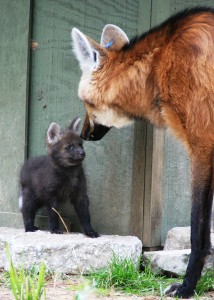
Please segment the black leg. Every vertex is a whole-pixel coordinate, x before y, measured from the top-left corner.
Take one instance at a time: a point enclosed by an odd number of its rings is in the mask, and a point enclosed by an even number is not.
[[[49,207],[48,205],[48,212],[49,228],[51,233],[54,234],[52,233],[59,234],[63,234],[63,232],[60,228],[59,230],[59,219],[58,214],[51,208],[55,208],[53,209],[58,210],[57,200],[56,202],[55,200]]]
[[[193,294],[196,287],[197,283],[201,276],[201,274],[205,261],[206,257],[210,252],[211,245],[210,238],[211,220],[211,216],[213,196],[213,169],[211,159],[209,162],[209,167],[207,162],[201,162],[195,158],[192,165],[193,180],[192,189],[193,187],[192,196],[191,226],[191,253],[184,280],[182,285],[172,285],[166,290],[166,294],[172,296],[177,296],[183,298],[188,298]]]
[[[21,196],[21,205],[22,205],[21,209],[24,225],[26,233],[27,232],[33,232],[39,229],[38,227],[34,226],[34,222],[36,213],[38,209],[37,205],[37,201],[36,201],[28,190],[23,190]]]
[[[100,236],[99,235],[97,232],[95,232],[91,225],[90,219],[89,208],[89,201],[87,195],[81,195],[78,197],[74,197],[75,201],[71,202],[73,203],[77,214],[80,221],[82,227],[86,235],[92,238],[96,238]]]

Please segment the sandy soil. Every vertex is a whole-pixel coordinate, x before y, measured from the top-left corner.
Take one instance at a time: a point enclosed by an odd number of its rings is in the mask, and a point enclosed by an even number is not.
[[[56,282],[52,281],[47,284],[46,289],[46,299],[49,300],[74,300],[75,298],[75,292],[73,289],[70,281],[66,282],[68,281]],[[89,300],[99,299],[102,300],[112,300],[110,299],[121,300],[160,300],[160,297],[156,296],[150,296],[142,297],[133,295],[131,296],[127,296],[113,291],[108,295],[104,296],[92,294],[86,292],[85,297],[80,299]],[[9,289],[0,286],[0,300],[14,300],[12,294]],[[207,293],[205,297],[200,297],[200,300],[209,300],[214,299],[214,290],[213,292]],[[166,300],[174,299],[175,298],[171,298],[167,297]]]
[[[46,281],[46,300],[75,300],[75,291],[83,282],[81,278],[77,276],[69,276],[66,280],[62,280],[56,277]],[[118,300],[158,300],[162,299],[158,296],[143,296],[145,297],[133,295],[128,296],[113,290],[109,292],[109,294],[104,296],[100,295],[96,295],[92,288],[87,289],[87,284],[84,278],[84,290],[78,288],[79,292],[83,297],[80,298],[83,300],[93,300],[97,299],[102,300],[109,300],[113,299]],[[0,300],[14,300],[11,291],[3,285],[0,284]],[[200,297],[200,300],[209,300],[214,299],[214,291],[207,293],[204,297]],[[176,298],[165,297],[164,300],[171,300]]]

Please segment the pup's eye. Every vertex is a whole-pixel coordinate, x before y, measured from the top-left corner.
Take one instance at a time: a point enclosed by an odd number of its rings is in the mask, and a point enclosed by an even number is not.
[[[73,149],[73,145],[69,145],[64,148],[67,150],[72,150]]]

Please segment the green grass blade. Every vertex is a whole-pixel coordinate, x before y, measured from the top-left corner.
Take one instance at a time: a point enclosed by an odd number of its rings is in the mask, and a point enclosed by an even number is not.
[[[9,265],[9,270],[10,280],[12,292],[16,300],[22,300],[20,299],[21,295],[21,286],[19,282],[17,274],[13,264],[12,261],[10,253],[8,244],[6,242],[6,254],[8,259]]]
[[[43,261],[40,267],[39,275],[38,280],[37,295],[38,299],[40,299],[42,295],[43,291],[43,289],[45,282],[45,265]]]

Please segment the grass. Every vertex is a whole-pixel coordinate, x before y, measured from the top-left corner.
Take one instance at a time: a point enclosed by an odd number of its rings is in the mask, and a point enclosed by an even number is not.
[[[114,256],[111,262],[108,267],[97,272],[94,272],[88,277],[95,282],[98,289],[111,289],[112,287],[116,290],[124,292],[124,293],[140,295],[159,295],[163,298],[163,292],[165,288],[169,285],[174,282],[182,282],[182,278],[168,278],[165,276],[161,276],[153,272],[150,264],[145,265],[143,271],[136,270],[134,262],[129,258],[122,260],[118,257]],[[201,295],[206,292],[214,289],[214,270],[209,270],[202,277],[198,284],[196,292],[197,296]]]
[[[197,285],[196,292],[197,295],[201,295],[205,292],[209,291],[214,290],[214,269],[210,269],[206,271],[206,272],[201,278]]]
[[[33,268],[29,271],[25,271],[23,267],[20,267],[16,270],[13,264],[10,254],[8,245],[6,245],[6,250],[7,256],[9,263],[9,270],[8,274],[3,277],[10,279],[7,282],[11,289],[15,300],[38,300],[42,299],[42,295],[44,300],[46,299],[45,290],[45,265],[43,262],[41,265],[39,269],[39,271],[37,268]]]
[[[111,293],[112,289],[119,292],[144,296],[153,295],[159,296],[161,300],[164,299],[163,294],[164,289],[170,284],[174,282],[182,282],[182,278],[168,278],[165,276],[158,275],[152,271],[151,264],[148,264],[143,267],[143,271],[136,270],[135,264],[131,258],[121,259],[114,255],[112,260],[107,268],[104,268],[96,272],[92,272],[89,276],[83,278],[80,282],[77,287],[72,286],[71,290],[75,291],[75,300],[89,299],[90,296],[96,293],[104,295]],[[7,246],[7,254],[10,265],[9,272],[3,272],[4,275],[0,277],[0,286],[3,285],[9,287],[12,291],[15,300],[39,300],[46,299],[45,284],[50,277],[53,278],[54,274],[48,275],[47,277],[44,263],[43,262],[39,268],[34,267],[30,271],[26,271],[22,268],[15,270]],[[214,289],[214,270],[208,270],[202,277],[197,286],[195,299],[199,299],[206,292]]]
[[[103,289],[109,289],[113,287],[117,290],[122,291],[129,294],[146,295],[152,295],[156,294],[163,295],[163,291],[167,285],[173,281],[179,281],[177,280],[158,275],[152,271],[151,264],[144,266],[144,271],[141,272],[137,270],[134,263],[132,259],[128,258],[122,260],[118,257],[114,256],[111,262],[108,267],[93,273],[89,277],[96,282],[96,287]]]

